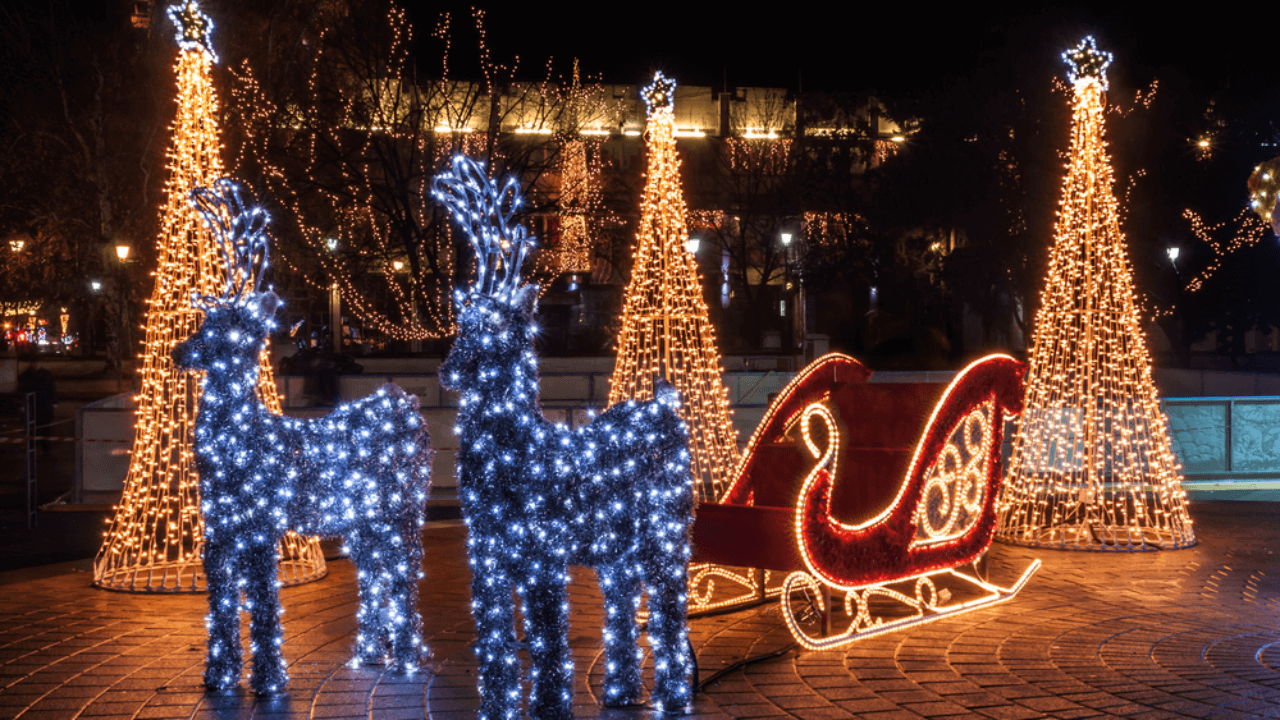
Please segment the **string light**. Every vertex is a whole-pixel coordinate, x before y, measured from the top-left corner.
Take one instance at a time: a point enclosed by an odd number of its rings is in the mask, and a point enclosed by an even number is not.
[[[196,188],[192,196],[222,255],[226,276],[222,294],[192,298],[205,315],[196,332],[173,349],[176,367],[203,373],[195,427],[196,457],[205,522],[203,564],[209,587],[208,644],[204,682],[212,690],[229,690],[239,683],[242,665],[240,611],[249,612],[254,665],[250,684],[258,694],[280,694],[287,687],[276,550],[287,531],[341,538],[357,569],[360,593],[354,665],[384,661],[408,672],[416,672],[423,659],[418,594],[422,560],[421,534],[431,473],[429,438],[416,401],[392,383],[323,417],[303,420],[281,417],[258,399],[259,355],[276,326],[274,316],[281,302],[272,291],[258,291],[267,265],[266,212],[243,200],[238,185],[222,178],[211,188]]]
[[[178,36],[203,36],[205,41],[184,44],[177,61],[178,98],[158,245],[157,281],[146,314],[145,344],[141,352],[134,441],[128,475],[94,565],[94,584],[118,591],[202,591],[200,541],[203,536],[198,484],[191,447],[193,425],[190,407],[199,390],[194,376],[173,370],[171,349],[193,332],[202,314],[189,301],[193,292],[208,296],[219,292],[225,276],[208,230],[200,223],[189,201],[191,189],[212,184],[222,173],[218,124],[218,104],[210,76],[214,55],[206,42],[213,24],[189,1],[180,12],[169,11],[178,24]],[[287,585],[322,578],[326,569],[318,541],[289,535],[282,544],[282,577]],[[266,406],[277,414],[281,411],[266,349],[261,353],[258,392]]]
[[[1280,223],[1275,216],[1274,212],[1280,192],[1280,158],[1275,158],[1257,166],[1248,180],[1248,185],[1250,192],[1250,208],[1265,222],[1271,225],[1280,236]]]
[[[520,715],[520,666],[514,629],[513,591],[523,605],[524,638],[532,663],[528,715],[537,718],[571,718],[574,670],[568,632],[568,564],[594,567],[605,599],[605,705],[617,707],[637,701],[642,694],[638,618],[644,588],[648,590],[649,636],[655,659],[653,703],[658,710],[681,712],[691,703],[693,662],[686,624],[688,568],[693,507],[688,433],[679,415],[679,393],[659,380],[654,401],[621,401],[576,431],[546,421],[538,405],[539,387],[534,317],[539,288],[521,282],[519,269],[534,240],[512,218],[522,204],[514,178],[495,189],[480,165],[460,155],[432,186],[437,199],[448,207],[469,239],[477,257],[477,279],[469,291],[454,294],[459,327],[454,346],[440,369],[441,384],[460,393],[456,431],[461,441],[456,467],[471,566],[482,720],[513,720]]]
[[[1186,288],[1187,292],[1198,292],[1213,275],[1219,270],[1224,259],[1238,250],[1255,245],[1265,237],[1266,223],[1271,222],[1272,218],[1260,218],[1260,213],[1247,208],[1230,220],[1207,226],[1198,214],[1189,209],[1184,210],[1183,216],[1189,221],[1194,234],[1214,251],[1214,257],[1208,265],[1187,283]],[[1215,236],[1230,224],[1237,227],[1228,239],[1219,240]]]
[[[1025,403],[1015,440],[1008,481],[1000,503],[999,538],[1007,542],[1067,549],[1134,550],[1188,547],[1196,542],[1178,463],[1172,451],[1166,422],[1158,403],[1123,236],[1120,230],[1112,171],[1104,140],[1104,71],[1111,55],[1099,52],[1088,37],[1079,48],[1064,55],[1071,68],[1074,99],[1071,148],[1042,306],[1037,314]]]
[[[1095,82],[1101,91],[1105,91],[1108,86],[1106,76],[1106,71],[1113,59],[1113,55],[1109,52],[1104,52],[1097,49],[1096,42],[1092,36],[1086,36],[1077,47],[1062,52],[1062,58],[1069,68],[1067,75],[1069,83],[1077,86],[1081,82]]]
[[[813,467],[804,475],[793,508],[793,537],[804,569],[790,574],[779,588],[762,594],[781,595],[783,615],[797,642],[809,649],[832,649],[883,633],[1002,602],[1014,596],[1040,565],[1034,561],[1010,589],[996,586],[960,568],[976,561],[990,547],[996,523],[996,500],[1001,488],[1000,455],[1005,421],[1021,412],[1023,365],[1006,355],[986,356],[963,369],[941,395],[926,423],[904,476],[884,480],[899,483],[897,495],[881,512],[861,523],[843,523],[831,514],[833,488],[857,456],[857,440],[848,441],[841,435],[863,405],[859,391],[884,392],[863,384],[872,372],[852,358],[834,352],[811,363],[785,388],[763,417],[723,503],[756,506],[756,484],[769,485],[779,466],[752,462],[764,446],[801,441],[813,459]],[[798,593],[812,597],[824,588],[846,592],[845,607],[850,626],[827,637],[810,634],[792,608]],[[985,596],[959,603],[950,603],[952,580],[979,589]],[[907,605],[913,614],[905,619],[884,611],[883,601],[873,606],[872,597]],[[846,387],[836,399],[832,387]],[[826,612],[819,593],[819,612]],[[884,434],[871,433],[882,443]]]
[[[737,433],[731,421],[727,389],[723,386],[721,360],[703,293],[695,258],[684,249],[688,236],[688,221],[679,181],[680,162],[676,149],[673,104],[675,82],[657,73],[652,84],[643,90],[649,113],[646,140],[648,163],[632,276],[625,293],[617,360],[610,387],[610,405],[631,397],[642,399],[653,397],[653,378],[658,375],[674,385],[683,399],[682,415],[692,431],[693,473],[698,482],[697,496],[700,501],[717,499],[738,460]]]

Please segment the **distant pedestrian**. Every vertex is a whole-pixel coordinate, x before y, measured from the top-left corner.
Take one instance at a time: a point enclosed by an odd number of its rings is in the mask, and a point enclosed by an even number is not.
[[[55,381],[52,373],[37,360],[30,365],[18,378],[20,392],[24,397],[26,393],[35,393],[37,436],[48,436],[47,428],[53,421],[57,398]],[[43,454],[47,456],[51,454],[51,444],[49,440],[41,439],[40,446]]]

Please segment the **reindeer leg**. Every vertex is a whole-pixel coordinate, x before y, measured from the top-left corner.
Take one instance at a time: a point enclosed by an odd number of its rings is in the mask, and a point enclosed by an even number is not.
[[[254,656],[251,686],[258,695],[270,695],[284,692],[289,681],[282,652],[283,639],[277,565],[277,547],[279,538],[260,543],[250,550],[253,554],[252,565],[248,570],[250,577],[247,588],[247,595],[250,611],[250,630],[251,648]]]
[[[419,590],[418,583],[422,573],[422,549],[419,529],[411,519],[400,525],[398,529],[402,544],[397,555],[397,563],[394,569],[390,601],[394,607],[392,642],[392,660],[402,671],[411,673],[420,668],[426,654],[421,639],[422,629],[421,616],[418,608]]]
[[[574,693],[574,670],[568,643],[568,625],[567,566],[562,565],[534,570],[527,585],[520,589],[525,623],[525,639],[531,658],[531,691],[529,701],[529,715],[540,720],[572,719],[572,705]]]
[[[604,703],[606,707],[621,707],[639,701],[643,693],[641,670],[642,650],[639,645],[639,636],[636,618],[643,592],[642,584],[631,561],[624,561],[597,568],[605,604],[606,618],[603,630],[606,653],[606,671],[604,683]]]
[[[383,662],[387,645],[385,630],[382,626],[382,606],[386,599],[387,589],[385,580],[382,576],[386,550],[370,546],[369,538],[354,530],[343,538],[357,572],[359,603],[357,614],[357,630],[355,654],[353,666]],[[381,557],[375,558],[374,553],[380,551]]]
[[[242,668],[242,650],[240,638],[240,589],[235,582],[234,567],[236,560],[233,546],[216,542],[206,536],[204,552],[204,569],[209,590],[208,597],[210,611],[206,619],[208,642],[204,683],[209,689],[217,691],[232,689],[238,685]]]
[[[482,557],[480,563],[473,562],[473,575],[471,584],[474,614],[477,628],[475,650],[479,665],[479,689],[482,698],[477,720],[516,720],[519,716],[521,694],[520,679],[520,661],[517,655],[512,602],[512,585],[500,562],[481,571],[487,558]]]
[[[694,659],[691,655],[686,623],[687,611],[687,557],[687,539],[683,544],[685,551],[661,564],[649,574],[649,635],[654,657],[655,679],[653,696],[655,708],[667,712],[683,713],[692,700],[692,676]]]

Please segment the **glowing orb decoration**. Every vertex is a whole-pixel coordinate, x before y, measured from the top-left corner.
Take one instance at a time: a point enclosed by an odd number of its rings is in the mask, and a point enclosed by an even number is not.
[[[1250,193],[1250,208],[1266,222],[1272,225],[1280,236],[1280,227],[1274,212],[1280,191],[1280,158],[1275,158],[1261,164],[1255,168],[1248,181],[1248,186]]]
[[[457,469],[462,512],[468,528],[482,720],[505,720],[520,717],[520,668],[512,593],[523,606],[524,638],[532,664],[528,715],[537,718],[572,718],[573,663],[569,642],[568,565],[594,567],[606,602],[604,704],[617,707],[638,701],[643,694],[637,613],[647,590],[648,626],[655,670],[652,704],[663,711],[681,711],[691,703],[693,661],[686,625],[689,530],[693,520],[693,490],[687,432],[680,417],[678,392],[659,380],[653,401],[617,403],[577,431],[546,422],[540,409],[538,363],[534,348],[537,287],[519,283],[520,262],[534,240],[512,219],[520,201],[512,180],[495,189],[479,163],[457,156],[450,171],[435,178],[435,197],[449,208],[475,249],[480,267],[475,285],[454,297],[459,326],[456,341],[440,372],[442,384],[461,393],[456,431],[461,438]]]
[[[326,417],[302,420],[273,414],[257,397],[259,354],[272,330],[279,299],[272,291],[257,291],[267,265],[266,212],[243,201],[238,186],[223,178],[210,189],[195,188],[192,199],[220,244],[227,274],[223,295],[192,298],[206,315],[195,334],[174,348],[174,362],[181,369],[205,372],[194,432],[204,520],[204,567],[209,587],[208,650],[204,682],[213,691],[236,687],[241,673],[240,612],[248,611],[254,660],[251,685],[260,695],[284,692],[288,679],[282,654],[277,549],[286,532],[341,538],[358,570],[360,602],[354,664],[384,661],[409,673],[419,668],[424,651],[417,602],[422,557],[421,534],[431,473],[431,449],[417,400],[389,383],[367,398],[344,405]]]

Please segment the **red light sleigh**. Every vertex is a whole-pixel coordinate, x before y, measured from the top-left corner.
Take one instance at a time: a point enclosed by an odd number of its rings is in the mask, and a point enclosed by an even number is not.
[[[719,605],[779,595],[784,616],[796,640],[809,649],[830,649],[868,637],[1009,600],[1019,592],[1041,564],[1035,560],[1010,588],[987,582],[981,563],[993,538],[1002,474],[1000,456],[1005,420],[1021,412],[1023,364],[1005,355],[992,355],[968,365],[947,387],[934,383],[867,383],[873,372],[851,357],[830,353],[804,369],[771,406],[751,440],[735,478],[719,503],[699,504],[694,534],[696,568],[691,581],[693,599],[707,608],[715,579],[731,580],[754,591]],[[832,634],[830,591],[843,591],[848,628]],[[788,573],[783,582],[769,587],[769,571]],[[757,568],[754,579],[724,566]],[[820,630],[812,635],[808,615],[820,618]]]

